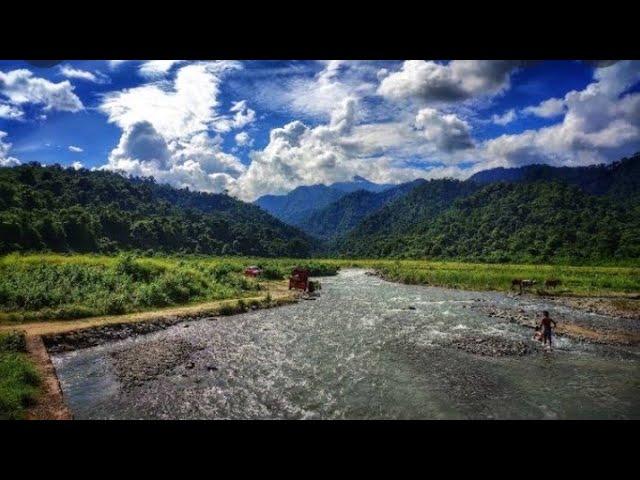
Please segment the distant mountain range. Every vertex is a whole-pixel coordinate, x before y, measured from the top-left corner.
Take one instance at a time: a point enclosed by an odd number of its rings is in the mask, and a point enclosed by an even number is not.
[[[640,154],[613,164],[578,168],[558,168],[536,165],[513,169],[495,169],[477,174],[466,181],[448,180],[432,180],[419,185],[368,215],[356,226],[330,244],[330,251],[337,255],[358,257],[443,258],[489,261],[554,261],[591,262],[606,259],[640,259]]]
[[[272,206],[272,213],[283,220],[324,241],[323,254],[365,257],[425,257],[462,258],[486,261],[524,261],[549,260],[592,261],[603,258],[640,258],[640,153],[607,165],[583,167],[554,167],[546,165],[531,165],[518,168],[497,168],[477,173],[467,180],[419,180],[395,186],[373,184],[363,179],[345,184],[351,193],[337,192],[336,185],[301,187],[287,195],[264,197],[256,203],[277,199],[280,209]]]
[[[470,177],[469,181],[484,184],[499,182],[518,183],[540,181],[555,181],[577,186],[583,191],[590,194],[599,195],[610,193],[617,195],[625,195],[638,193],[640,173],[640,153],[630,158],[604,165],[596,165],[584,167],[556,167],[538,164],[525,166],[517,168],[497,168],[479,172]]]
[[[451,180],[418,180],[398,185],[378,185],[358,176],[350,182],[297,188],[286,195],[261,197],[256,203],[277,217],[324,242],[323,254],[368,257],[412,257],[419,256],[456,258],[460,257],[482,260],[515,260],[530,261],[542,258],[569,258],[573,260],[639,256],[640,238],[634,229],[638,222],[632,217],[640,204],[640,153],[607,165],[583,167],[554,167],[547,165],[530,165],[518,168],[497,168],[477,173],[465,181]]]
[[[355,227],[366,217],[390,202],[406,194],[418,186],[427,182],[421,178],[414,181],[387,188],[379,191],[358,190],[343,196],[323,208],[312,210],[308,216],[297,223],[300,228],[310,234],[326,240],[340,236]]]
[[[284,195],[265,195],[253,202],[277,218],[292,225],[300,225],[315,213],[335,201],[352,192],[362,190],[370,192],[381,192],[395,185],[376,184],[360,176],[354,176],[350,182],[338,182],[328,186],[321,184],[298,187]]]
[[[352,257],[437,258],[500,262],[566,261],[571,263],[640,260],[640,153],[608,165],[575,168],[534,165],[510,169],[499,168],[477,173],[467,180],[418,180],[398,185],[379,185],[358,176],[347,182],[299,187],[285,195],[260,197],[254,206],[225,195],[196,192],[158,184],[153,179],[127,178],[115,173],[30,164],[0,168],[0,252],[49,250],[64,252],[114,252],[119,250],[220,255],[292,256],[323,255]]]

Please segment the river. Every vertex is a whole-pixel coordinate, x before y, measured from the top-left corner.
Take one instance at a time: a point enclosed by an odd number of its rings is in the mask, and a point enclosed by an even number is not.
[[[186,322],[158,332],[58,355],[52,357],[66,400],[76,419],[587,419],[640,419],[640,348],[590,344],[557,337],[553,352],[543,352],[531,339],[531,329],[488,316],[475,306],[488,304],[531,312],[549,309],[556,320],[586,317],[592,322],[636,322],[629,320],[607,318],[545,303],[538,299],[491,292],[477,292],[391,283],[354,269],[323,279],[320,297],[277,308]],[[489,337],[530,346],[525,354],[498,356],[474,354],[452,346],[452,340]]]

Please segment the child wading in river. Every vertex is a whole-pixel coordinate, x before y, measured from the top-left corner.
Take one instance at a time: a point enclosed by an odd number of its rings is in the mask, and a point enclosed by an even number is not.
[[[543,345],[547,345],[546,344],[548,340],[550,350],[552,347],[552,323],[553,325],[554,329],[557,325],[555,321],[549,317],[549,311],[543,311],[543,317],[541,321],[540,325],[542,329],[542,337]]]

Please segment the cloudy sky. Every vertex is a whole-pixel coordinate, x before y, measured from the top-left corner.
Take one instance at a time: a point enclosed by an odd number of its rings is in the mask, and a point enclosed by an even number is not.
[[[541,163],[572,166],[611,162],[640,150],[640,61],[601,62],[559,61],[227,61],[65,61],[47,68],[20,61],[0,61],[0,165],[9,166],[32,161],[82,168],[119,170],[127,174],[153,176],[160,182],[214,193],[225,190],[249,202],[266,193],[284,193],[300,185],[345,181],[357,174],[376,182],[397,183],[419,178],[466,177],[481,169]]]

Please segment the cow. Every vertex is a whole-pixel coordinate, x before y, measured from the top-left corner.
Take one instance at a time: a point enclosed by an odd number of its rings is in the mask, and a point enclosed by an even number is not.
[[[515,286],[519,287],[519,293],[522,294],[525,289],[528,288],[532,287],[533,285],[537,284],[537,280],[519,279],[513,279],[512,282],[511,288],[513,289]]]
[[[545,288],[554,288],[559,286],[560,284],[561,286],[561,280],[557,279],[546,279],[544,283]]]

